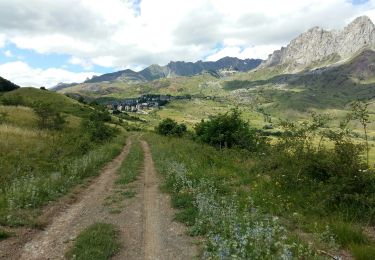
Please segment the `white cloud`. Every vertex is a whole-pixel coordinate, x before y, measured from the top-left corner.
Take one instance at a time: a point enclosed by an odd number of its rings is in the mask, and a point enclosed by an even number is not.
[[[24,87],[41,87],[39,86],[51,87],[55,85],[60,82],[68,83],[77,82],[81,82],[87,78],[97,74],[92,72],[75,73],[63,69],[57,68],[50,68],[45,70],[37,68],[30,67],[27,63],[20,61],[15,62],[11,62],[0,65],[0,75],[17,84]]]
[[[236,56],[240,58],[266,58],[268,54],[286,44],[294,37],[313,26],[317,25],[329,29],[341,28],[357,16],[366,14],[375,20],[375,0],[371,0],[364,5],[354,6],[347,0],[311,0],[307,1],[293,0],[282,1],[278,0],[191,0],[187,1],[165,0],[143,0],[135,7],[135,0],[66,0],[62,1],[40,0],[0,0],[0,48],[4,47],[6,42],[14,43],[18,48],[30,49],[43,54],[55,53],[69,55],[69,63],[80,66],[87,71],[93,69],[95,65],[112,68],[141,68],[155,63],[163,65],[172,60],[194,61],[199,59],[216,60],[226,56]],[[66,82],[81,81],[93,73],[79,73],[69,72],[65,68],[45,70],[30,67],[26,62],[32,63],[27,59],[23,62],[0,65],[0,74],[24,86],[50,86],[62,81]],[[17,57],[18,53],[14,50],[11,54]]]
[[[35,50],[40,53],[63,53],[81,60],[80,65],[94,64],[109,67],[142,66],[154,63],[165,64],[171,60],[180,60],[195,61],[209,55],[219,44],[225,47],[215,56],[211,55],[210,59],[226,54],[237,54],[244,58],[266,57],[265,52],[272,52],[271,47],[276,49],[286,44],[294,37],[313,26],[318,25],[328,29],[341,28],[354,17],[367,13],[374,19],[375,0],[371,0],[363,5],[354,6],[347,0],[311,0],[307,1],[293,0],[284,1],[276,0],[261,1],[257,0],[191,0],[187,1],[165,0],[142,0],[139,5],[140,12],[134,9],[134,0],[66,0],[62,1],[40,0],[0,0],[0,30],[7,40],[16,44],[19,48]],[[3,41],[0,35],[0,48]]]
[[[93,57],[92,61],[94,64],[99,65],[103,67],[114,67],[115,65],[116,58],[112,56],[102,56],[94,58]]]
[[[5,46],[6,36],[4,34],[0,34],[0,48],[3,48]]]
[[[10,50],[6,50],[5,52],[4,50],[4,55],[9,58],[9,57],[13,57],[13,55],[11,51]]]
[[[93,68],[93,64],[90,61],[76,57],[71,57],[68,61],[68,63],[75,65],[79,65],[80,66],[85,70],[91,70]]]

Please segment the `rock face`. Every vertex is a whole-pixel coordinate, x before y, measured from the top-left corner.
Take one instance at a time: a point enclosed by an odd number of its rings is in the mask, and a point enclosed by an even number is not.
[[[336,31],[327,31],[318,27],[314,27],[299,36],[290,42],[287,47],[283,47],[272,54],[269,57],[266,61],[262,63],[262,67],[269,67],[279,65],[286,65],[288,71],[300,70],[308,66],[321,63],[337,61],[351,57],[357,52],[366,48],[375,48],[375,27],[372,21],[366,16],[360,16],[342,30]]]

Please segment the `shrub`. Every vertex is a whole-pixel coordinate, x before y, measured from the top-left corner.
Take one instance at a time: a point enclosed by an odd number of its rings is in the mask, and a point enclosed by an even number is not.
[[[4,97],[1,99],[2,103],[7,106],[20,106],[25,105],[25,102],[22,96],[18,95],[10,95],[6,97]]]
[[[6,120],[8,116],[8,114],[4,112],[0,112],[0,124],[4,123]]]
[[[179,124],[175,121],[169,118],[168,118],[166,119],[165,119],[161,122],[159,124],[155,129],[157,133],[167,136],[176,136],[180,137],[184,135],[186,133],[187,129],[186,125],[184,124]]]
[[[117,130],[104,123],[109,120],[110,120],[110,115],[108,120],[106,113],[100,112],[93,112],[88,119],[83,120],[81,124],[82,130],[89,135],[91,141],[99,143],[102,142],[106,141],[110,139],[116,135]]]
[[[247,149],[251,151],[256,149],[262,139],[258,137],[255,130],[250,128],[247,122],[241,119],[241,114],[238,109],[234,109],[229,112],[230,113],[220,114],[216,116],[212,116],[209,120],[205,121],[203,120],[195,126],[195,130],[197,138],[201,141],[220,148],[230,148],[234,146]]]
[[[66,122],[63,116],[57,111],[56,110],[53,105],[49,103],[39,102],[35,102],[32,106],[33,109],[35,113],[38,117],[38,124],[39,128],[44,129],[57,130],[61,130]]]

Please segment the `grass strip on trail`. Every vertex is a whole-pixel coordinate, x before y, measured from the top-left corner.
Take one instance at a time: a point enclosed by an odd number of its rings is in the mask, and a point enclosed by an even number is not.
[[[110,224],[100,223],[95,223],[87,228],[79,234],[71,250],[66,255],[68,259],[83,260],[104,260],[109,259],[119,251],[120,245],[117,232],[114,226]]]
[[[143,166],[143,161],[144,157],[142,149],[138,140],[133,140],[133,143],[130,151],[127,157],[123,162],[119,171],[119,177],[117,181],[116,179],[116,184],[124,185],[129,183],[135,181],[141,170],[142,164]]]

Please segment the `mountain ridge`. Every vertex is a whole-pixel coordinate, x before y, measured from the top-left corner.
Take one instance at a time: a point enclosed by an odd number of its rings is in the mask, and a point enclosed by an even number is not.
[[[162,66],[154,64],[138,72],[128,69],[118,71],[104,74],[99,76],[94,76],[90,79],[85,80],[83,83],[92,83],[111,82],[116,81],[130,83],[139,83],[146,82],[158,79],[183,76],[192,76],[208,71],[219,72],[220,70],[229,69],[244,72],[255,68],[261,64],[262,60],[260,59],[244,59],[244,60],[234,57],[225,57],[216,61],[202,61],[200,60],[196,62],[174,61],[169,62],[166,66]],[[79,84],[79,83],[66,84],[64,83],[60,83],[51,89],[56,91]]]
[[[329,31],[316,26],[301,34],[290,42],[287,46],[275,51],[269,55],[268,59],[262,63],[260,67],[273,67],[279,65],[287,65],[287,71],[291,72],[301,70],[313,64],[318,64],[327,60],[334,62],[340,61],[351,57],[357,52],[363,49],[370,48],[375,48],[375,26],[369,17],[365,16],[360,16],[355,19],[349,24],[341,30],[333,30]]]

